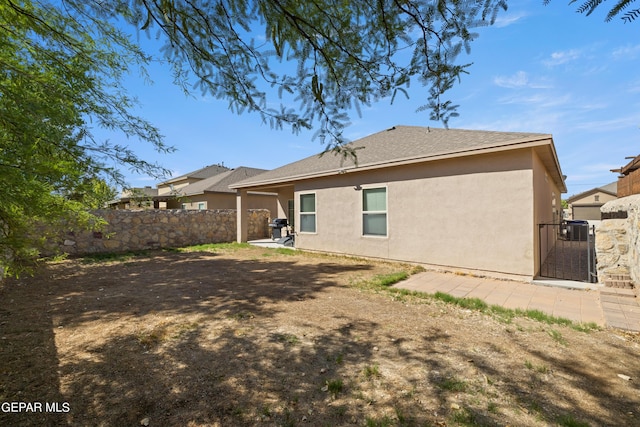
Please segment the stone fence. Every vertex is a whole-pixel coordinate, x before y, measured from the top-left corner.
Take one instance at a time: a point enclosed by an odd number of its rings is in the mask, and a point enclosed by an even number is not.
[[[99,210],[91,212],[108,223],[98,231],[61,231],[61,238],[59,242],[55,242],[49,255],[59,250],[66,253],[77,255],[106,252],[120,252],[185,246],[211,243],[236,242],[237,220],[236,210]],[[269,210],[249,210],[248,221],[248,240],[261,239],[269,236],[268,222],[270,214]]]
[[[596,248],[598,277],[600,282],[604,282],[609,275],[628,275],[636,286],[637,293],[640,282],[640,195],[633,195],[608,202],[602,206],[601,211],[603,219],[596,231]]]

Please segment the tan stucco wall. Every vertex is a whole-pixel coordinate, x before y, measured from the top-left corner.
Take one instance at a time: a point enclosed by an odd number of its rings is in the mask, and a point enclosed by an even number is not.
[[[296,212],[299,213],[299,194],[306,192],[316,192],[317,234],[297,233],[296,248],[333,252],[430,264],[456,268],[504,273],[531,278],[534,273],[533,178],[531,150],[525,149],[391,168],[369,172],[349,172],[342,175],[298,183],[296,187]],[[387,186],[388,237],[362,237],[361,188],[368,186]]]
[[[571,218],[575,220],[600,221],[601,217],[601,213],[600,211],[601,205],[589,206],[575,206],[571,206],[572,213]]]
[[[293,186],[289,186],[291,187],[286,187],[278,189],[278,203],[277,214],[275,218],[288,218],[289,224],[293,218],[289,218],[288,207],[288,201],[294,198],[294,190]]]
[[[198,182],[198,179],[185,179],[185,180],[171,184],[159,185],[157,186],[158,190],[158,195],[162,195],[171,193],[173,191],[177,191],[185,187],[194,182]]]
[[[533,182],[534,192],[534,206],[532,222],[534,233],[534,266],[536,276],[539,272],[540,260],[540,254],[544,258],[550,249],[553,247],[555,235],[547,235],[541,242],[538,224],[552,224],[559,223],[562,219],[561,192],[548,173],[537,153],[534,151],[532,157]]]
[[[569,209],[572,214],[572,219],[581,220],[601,220],[600,209],[607,202],[618,199],[617,197],[608,193],[598,191],[575,200],[569,205]]]
[[[195,210],[199,209],[199,203],[205,202],[205,209],[236,209],[236,195],[229,193],[207,193],[199,195],[187,196],[181,199],[169,201],[167,206],[171,209],[181,209],[184,203],[184,208],[188,210]],[[249,193],[247,199],[247,204],[246,209],[268,209],[272,216],[278,212],[278,202],[276,196],[270,195],[253,194]]]
[[[586,205],[597,204],[604,205],[605,203],[616,199],[617,197],[608,193],[598,191],[583,197],[572,201],[571,205]]]

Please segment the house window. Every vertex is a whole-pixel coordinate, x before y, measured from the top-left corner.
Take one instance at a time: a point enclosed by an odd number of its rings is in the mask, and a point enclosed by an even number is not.
[[[594,198],[595,198],[595,202],[599,202],[600,197],[599,195],[595,195]]]
[[[376,236],[387,236],[387,202],[386,198],[387,188],[372,188],[370,189],[363,189],[362,193],[363,197],[363,235]]]
[[[205,203],[203,202],[199,202],[198,205],[198,209],[200,210],[204,210],[205,208]]]
[[[299,228],[300,232],[305,232],[316,233],[316,203],[315,194],[300,194],[300,221]]]
[[[181,205],[181,209],[185,210],[187,209],[187,205],[186,203],[182,203]]]

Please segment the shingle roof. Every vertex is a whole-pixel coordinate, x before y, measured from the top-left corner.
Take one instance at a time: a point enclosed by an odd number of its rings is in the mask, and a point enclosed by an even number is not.
[[[549,134],[513,132],[479,131],[471,130],[449,129],[409,126],[396,126],[390,129],[379,132],[347,144],[356,149],[358,165],[359,169],[391,166],[410,162],[425,161],[446,156],[471,154],[477,151],[503,150],[527,143],[549,144],[553,137]],[[315,155],[270,171],[248,180],[232,185],[233,189],[309,178],[343,172],[356,167],[351,159],[344,159],[329,152],[322,156]],[[560,177],[559,166],[555,160]]]
[[[601,187],[598,187],[602,190],[606,192],[611,192],[609,193],[617,194],[617,186],[618,182],[616,181]]]
[[[132,195],[139,196],[153,196],[157,195],[158,191],[156,188],[153,188],[149,186],[145,186],[147,187],[135,187],[128,190],[123,191],[122,193],[122,197],[131,197]]]
[[[579,193],[567,198],[567,203],[572,203],[577,200],[599,192],[604,192],[613,195],[617,196],[617,181],[611,183],[604,186],[593,188],[583,192]]]
[[[238,167],[238,168],[226,171],[200,181],[195,182],[184,187],[178,191],[183,195],[188,195],[201,194],[205,192],[235,193],[235,190],[231,190],[228,185],[253,177],[262,173],[267,172],[267,170],[247,167]]]
[[[160,185],[173,183],[179,181],[190,178],[195,179],[204,179],[229,171],[230,169],[224,166],[220,165],[210,165],[192,172],[170,179],[159,184]]]
[[[158,189],[147,186],[145,187],[135,187],[122,191],[120,195],[115,199],[109,201],[108,204],[110,205],[120,203],[125,203],[133,199],[149,197],[150,199],[158,195]]]

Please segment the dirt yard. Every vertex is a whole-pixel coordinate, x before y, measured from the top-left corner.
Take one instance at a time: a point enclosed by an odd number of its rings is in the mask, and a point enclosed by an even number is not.
[[[393,291],[363,285],[374,277],[410,269],[401,265],[256,248],[229,247],[210,252],[157,252],[128,259],[94,262],[71,260],[48,264],[36,277],[7,281],[0,291],[0,426],[253,426],[457,426],[640,426],[640,343],[639,336],[612,330],[586,332],[521,318],[509,321],[452,305],[433,298],[401,295]]]

